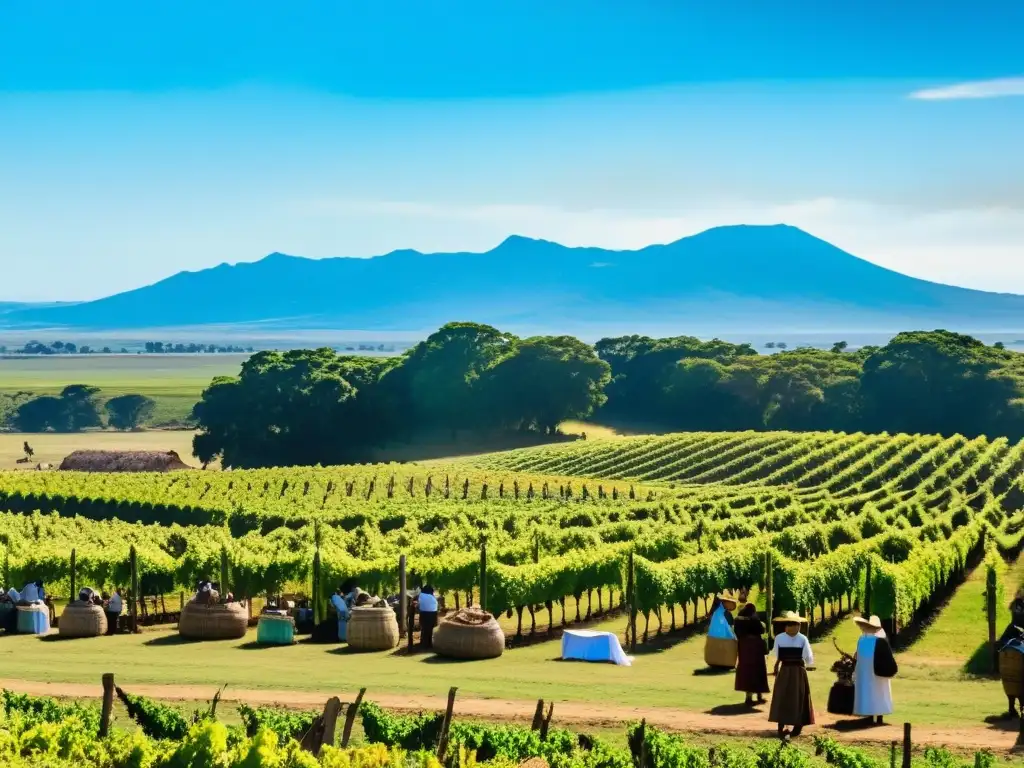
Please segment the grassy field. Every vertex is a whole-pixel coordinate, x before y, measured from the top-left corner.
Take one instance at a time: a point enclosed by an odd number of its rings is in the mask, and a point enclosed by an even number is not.
[[[0,358],[0,394],[13,394],[17,392],[31,392],[37,394],[53,394],[70,384],[85,384],[99,387],[106,398],[128,393],[138,393],[156,400],[157,409],[153,419],[154,425],[187,419],[193,406],[199,399],[203,390],[215,376],[236,374],[247,355],[224,354],[220,355],[95,355],[6,358]]]
[[[35,452],[34,462],[47,463],[57,466],[64,457],[75,450],[129,450],[176,451],[183,461],[195,466],[199,466],[192,454],[192,438],[195,432],[182,430],[151,430],[139,432],[117,432],[111,431],[64,434],[49,433],[37,434],[0,433],[0,470],[14,469],[27,466],[15,463],[23,456],[23,443],[27,440]]]

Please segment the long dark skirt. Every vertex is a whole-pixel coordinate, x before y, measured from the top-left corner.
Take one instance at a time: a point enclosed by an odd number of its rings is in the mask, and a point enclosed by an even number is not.
[[[741,635],[738,639],[738,661],[735,679],[735,691],[753,694],[766,694],[770,692],[768,681],[764,642],[761,636]]]
[[[779,671],[771,701],[769,720],[780,725],[791,726],[801,726],[815,724],[815,717],[806,668],[801,664],[784,664]]]

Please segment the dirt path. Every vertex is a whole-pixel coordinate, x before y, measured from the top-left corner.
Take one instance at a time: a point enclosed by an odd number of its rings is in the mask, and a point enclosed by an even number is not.
[[[697,712],[665,708],[640,708],[572,702],[555,702],[555,724],[577,727],[620,729],[626,721],[644,719],[654,725],[673,731],[735,736],[774,737],[774,727],[768,723],[766,707],[752,713],[735,706],[722,707],[719,712]],[[959,752],[985,748],[1006,753],[1015,750],[1018,734],[1017,721],[988,726],[978,725],[949,727],[915,726],[912,733],[914,745],[946,746]],[[307,692],[240,689],[228,687],[221,700],[238,703],[299,708],[320,708],[332,694],[351,701],[356,691]],[[456,713],[464,717],[523,722],[532,718],[536,702],[493,699],[461,699],[456,701]],[[817,726],[808,729],[808,735],[824,730],[838,740],[861,743],[889,744],[893,741],[903,741],[902,725],[889,725],[862,730],[836,729],[837,717],[820,712]],[[0,687],[28,694],[70,698],[100,698],[102,693],[101,685],[39,682],[0,679]],[[211,699],[218,688],[209,686],[131,685],[131,693],[167,701],[198,701]],[[442,710],[447,703],[443,697],[413,694],[400,695],[371,692],[367,697],[386,708],[402,711]]]

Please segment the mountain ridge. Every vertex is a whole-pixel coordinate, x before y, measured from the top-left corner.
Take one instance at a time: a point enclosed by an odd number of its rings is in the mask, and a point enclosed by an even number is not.
[[[555,330],[598,326],[630,333],[651,326],[783,329],[794,324],[830,325],[855,330],[897,330],[909,323],[945,323],[974,330],[1000,330],[1024,326],[1024,296],[973,290],[914,278],[867,261],[794,227],[782,224],[721,226],[668,243],[623,250],[570,246],[513,234],[488,251],[428,253],[403,248],[379,256],[314,259],[274,252],[258,260],[176,273],[152,284],[92,301],[57,306],[16,308],[0,314],[0,327],[69,327],[103,329],[254,323],[354,330],[426,330],[459,316],[499,325]]]

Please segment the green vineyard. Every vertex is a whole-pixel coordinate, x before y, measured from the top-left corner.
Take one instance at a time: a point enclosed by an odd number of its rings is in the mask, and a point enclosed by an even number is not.
[[[771,585],[775,610],[800,609],[818,620],[869,596],[872,611],[905,627],[926,611],[934,595],[989,549],[1014,550],[1024,534],[1024,445],[997,439],[903,435],[750,432],[689,434],[569,443],[443,463],[130,475],[53,472],[0,472],[0,541],[7,584],[38,578],[67,589],[72,548],[76,551],[78,580],[100,587],[127,583],[130,547],[137,550],[144,594],[167,594],[219,573],[225,554],[230,565],[230,586],[236,595],[252,597],[311,582],[314,557],[319,554],[324,590],[351,576],[368,589],[389,594],[397,589],[399,556],[407,556],[409,570],[444,593],[472,598],[481,587],[481,549],[486,547],[486,606],[495,613],[518,610],[549,624],[581,618],[581,600],[587,613],[621,604],[634,563],[637,609],[651,620],[687,623],[703,601],[719,590]]]

